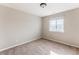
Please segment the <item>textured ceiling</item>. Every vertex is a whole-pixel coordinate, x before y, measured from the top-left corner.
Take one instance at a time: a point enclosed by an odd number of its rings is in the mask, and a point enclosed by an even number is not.
[[[41,8],[40,5],[40,3],[8,3],[4,4],[0,4],[11,8],[13,8],[21,11],[25,11],[24,12],[32,14],[38,16],[42,17],[46,16],[57,13],[69,10],[74,9],[79,7],[79,3],[47,3],[47,6],[45,8]]]

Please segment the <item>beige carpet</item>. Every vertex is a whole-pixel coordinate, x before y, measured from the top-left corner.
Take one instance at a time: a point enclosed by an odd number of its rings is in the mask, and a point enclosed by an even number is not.
[[[33,41],[29,43],[24,44],[10,49],[6,50],[2,52],[0,52],[0,55],[75,55],[79,53],[79,49],[74,47],[69,46],[62,44],[51,41],[43,39],[38,39],[40,40]]]

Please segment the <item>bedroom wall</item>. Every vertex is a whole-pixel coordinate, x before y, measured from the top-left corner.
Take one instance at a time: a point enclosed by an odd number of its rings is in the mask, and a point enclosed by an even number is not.
[[[73,46],[78,47],[79,47],[79,9],[78,8],[73,10],[72,10],[60,13],[48,16],[42,18],[43,20],[43,38],[51,40],[62,43]],[[63,16],[64,18],[64,32],[53,32],[49,31],[49,20],[54,17],[58,17],[56,16]]]
[[[41,36],[41,18],[37,16],[32,15],[27,13],[25,13],[21,11],[6,7],[2,6],[0,6],[0,51],[3,50],[7,49],[8,48],[16,46],[20,44],[28,42],[34,40],[39,39]]]

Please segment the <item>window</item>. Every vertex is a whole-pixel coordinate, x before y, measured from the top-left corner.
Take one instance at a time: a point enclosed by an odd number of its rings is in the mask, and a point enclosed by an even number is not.
[[[49,31],[58,32],[64,32],[64,18],[62,17],[55,17],[57,18],[53,18],[53,19],[49,21]]]

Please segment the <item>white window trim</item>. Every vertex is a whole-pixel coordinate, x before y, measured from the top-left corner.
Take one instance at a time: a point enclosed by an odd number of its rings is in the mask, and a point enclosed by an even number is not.
[[[64,17],[60,16],[58,17],[52,18],[49,22],[49,31],[56,32],[64,32]],[[62,22],[63,20],[62,25],[63,23],[62,28],[61,30],[56,29],[58,28],[57,23],[57,20],[62,20]],[[53,31],[53,28],[50,28],[54,25],[51,26],[51,22],[52,22],[55,21],[56,22],[55,25],[56,27]]]

